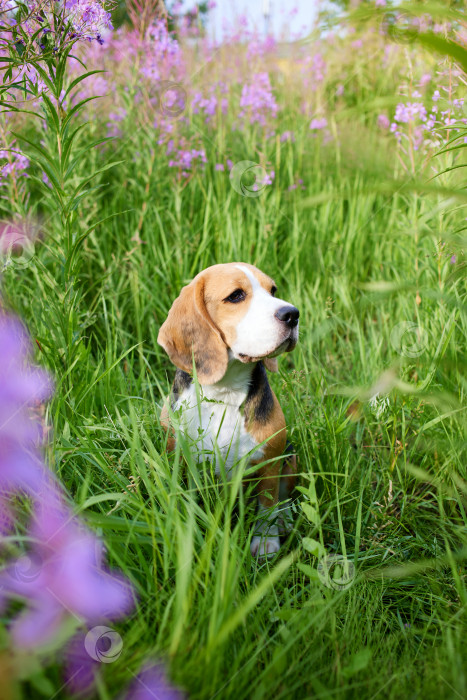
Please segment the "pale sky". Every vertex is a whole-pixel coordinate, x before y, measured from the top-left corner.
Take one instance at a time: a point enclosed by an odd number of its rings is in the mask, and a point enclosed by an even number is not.
[[[208,25],[208,35],[213,36],[219,41],[222,37],[222,30],[223,22],[227,21],[228,25],[232,26],[234,20],[242,15],[248,16],[250,26],[256,26],[259,31],[264,32],[265,28],[264,10],[269,6],[270,20],[270,31],[279,39],[283,30],[287,26],[289,37],[293,34],[302,36],[308,34],[316,17],[318,6],[323,3],[318,0],[216,0],[217,4],[216,8],[210,11],[210,19]],[[183,7],[189,9],[195,4],[189,0],[184,0]]]

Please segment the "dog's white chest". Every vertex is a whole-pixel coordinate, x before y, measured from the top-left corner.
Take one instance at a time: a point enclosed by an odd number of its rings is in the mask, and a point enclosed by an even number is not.
[[[223,463],[227,472],[231,470],[232,466],[242,458],[248,455],[250,460],[260,460],[263,455],[263,450],[249,433],[245,430],[244,421],[240,408],[246,397],[247,393],[246,389],[234,390],[227,390],[216,386],[210,387],[199,387],[200,395],[198,400],[195,387],[192,383],[178,399],[173,410],[179,414],[178,424],[180,428],[193,442],[193,448],[197,452],[199,461],[208,460],[215,463],[215,471],[219,475]]]

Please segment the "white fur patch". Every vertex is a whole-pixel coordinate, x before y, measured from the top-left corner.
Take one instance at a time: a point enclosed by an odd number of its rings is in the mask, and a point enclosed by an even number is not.
[[[220,474],[220,457],[228,474],[235,463],[249,454],[249,460],[262,460],[263,450],[245,428],[244,419],[239,409],[247,397],[252,366],[233,361],[229,366],[225,376],[216,384],[208,386],[199,386],[199,404],[194,382],[181,394],[174,407],[174,413],[181,409],[178,427],[195,442],[200,461],[205,460],[214,461],[216,474]]]
[[[252,285],[252,298],[246,314],[238,324],[236,339],[231,348],[234,356],[238,358],[242,355],[254,358],[271,355],[288,336],[285,332],[284,326],[274,317],[280,307],[291,306],[288,302],[274,297],[262,287],[252,272],[243,265],[235,266],[244,273]]]
[[[280,547],[279,531],[277,522],[278,508],[266,508],[259,502],[257,516],[258,518],[250,546],[250,550],[253,556],[260,557],[264,557],[279,551]]]

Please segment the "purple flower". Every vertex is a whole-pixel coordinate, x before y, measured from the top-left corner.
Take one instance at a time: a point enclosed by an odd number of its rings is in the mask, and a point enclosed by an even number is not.
[[[265,127],[270,120],[275,119],[279,108],[273,95],[268,72],[254,74],[251,81],[243,86],[240,102],[241,109],[239,113],[239,118],[244,126],[252,124],[256,124]]]
[[[97,40],[99,44],[103,44],[102,35],[108,29],[112,29],[111,17],[110,13],[106,11],[101,3],[97,0],[66,0],[65,7],[67,11],[67,17],[72,27],[72,33],[74,37],[91,41],[93,39]]]
[[[215,171],[223,172],[225,170],[225,166],[223,164],[219,163],[218,162],[215,166]]]
[[[179,43],[169,32],[165,20],[159,19],[148,29],[147,34],[141,46],[144,51],[141,73],[149,81],[151,85],[157,86],[158,81],[165,80],[170,78],[176,81],[181,79],[185,71],[184,58]]]
[[[0,429],[1,461],[4,466],[9,459],[8,455],[13,453],[20,447],[34,448],[41,441],[42,431],[38,422],[32,421],[29,412],[36,403],[44,400],[51,395],[53,386],[51,380],[44,371],[29,364],[32,347],[24,326],[12,317],[2,315],[0,319]],[[0,473],[0,485],[5,478],[5,468]]]
[[[260,184],[265,186],[268,185],[272,185],[273,181],[275,177],[275,171],[273,170],[268,173],[266,173],[262,180]]]
[[[314,118],[310,123],[310,127],[309,125],[310,130],[320,130],[326,128],[328,123],[326,118]]]
[[[27,157],[20,153],[11,152],[11,151],[0,150],[0,158],[8,160],[7,162],[0,166],[0,186],[4,186],[7,179],[27,176],[26,170],[29,168],[30,162]],[[14,145],[10,144],[10,148]]]
[[[203,165],[207,163],[206,155],[204,149],[184,149],[183,147],[175,150],[174,155],[168,162],[169,167],[175,167],[180,168],[188,175],[187,171],[192,170],[195,165],[199,162]]]
[[[18,321],[7,316],[0,316],[0,504],[2,508],[2,526],[11,514],[8,501],[13,492],[24,491],[31,497],[33,508],[28,536],[33,544],[24,556],[10,562],[0,573],[0,587],[3,607],[8,599],[21,599],[24,603],[23,611],[11,621],[11,634],[15,645],[25,648],[32,648],[52,640],[70,614],[82,620],[91,622],[123,615],[132,607],[132,593],[128,583],[119,576],[107,572],[102,565],[102,545],[97,538],[81,526],[62,497],[60,486],[43,462],[38,450],[44,434],[39,422],[31,412],[36,403],[51,395],[52,384],[46,373],[30,364],[31,344],[24,328]]]
[[[282,133],[280,137],[280,141],[281,143],[289,141],[293,143],[294,141],[295,143],[295,136],[294,132],[290,131],[286,131]]]
[[[406,123],[420,119],[421,121],[425,121],[427,117],[427,112],[425,106],[421,103],[416,103],[408,102],[407,104],[399,103],[397,106],[394,118],[397,123]]]
[[[168,680],[164,669],[162,665],[158,664],[152,666],[148,666],[141,671],[135,678],[125,696],[125,700],[153,700],[157,697],[157,700],[183,700],[186,696],[182,691],[174,687]]]
[[[377,119],[377,125],[382,129],[388,129],[390,126],[390,122],[386,114],[380,114]]]
[[[420,80],[419,85],[421,87],[423,87],[428,84],[431,80],[431,74],[427,73],[423,74]]]
[[[219,81],[209,86],[207,96],[199,91],[195,93],[191,102],[193,113],[196,114],[200,113],[205,115],[206,124],[212,122],[215,115],[219,113],[223,115],[227,114],[228,106],[228,100],[226,96],[228,93],[228,87],[225,82]]]
[[[64,669],[65,683],[69,691],[74,694],[87,695],[92,691],[95,681],[95,676],[101,664],[89,655],[86,649],[85,644],[86,633],[82,632],[78,632],[67,644],[64,653],[64,660],[65,664]]]
[[[455,264],[457,261],[457,257],[454,253],[454,256],[453,254],[450,260],[450,264]]]

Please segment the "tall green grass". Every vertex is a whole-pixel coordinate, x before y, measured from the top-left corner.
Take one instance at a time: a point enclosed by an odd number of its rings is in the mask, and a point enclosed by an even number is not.
[[[65,281],[59,224],[50,217],[33,263],[26,269],[7,268],[3,281],[4,302],[24,318],[38,344],[37,360],[54,371],[56,396],[46,411],[54,432],[47,456],[80,513],[105,540],[110,561],[132,579],[140,601],[134,613],[117,627],[125,645],[118,661],[103,668],[96,696],[113,698],[148,656],[166,659],[172,678],[195,698],[450,698],[467,696],[465,653],[466,557],[465,342],[465,269],[462,256],[464,213],[462,201],[417,192],[378,190],[377,184],[407,178],[395,156],[396,143],[375,126],[377,98],[393,103],[400,63],[384,75],[357,55],[349,83],[350,103],[329,106],[335,139],[311,138],[307,122],[288,98],[286,78],[276,75],[283,128],[295,127],[295,144],[266,140],[257,132],[231,132],[234,111],[215,133],[187,108],[191,127],[205,146],[209,163],[186,182],[177,180],[158,149],[150,121],[131,128],[139,107],[130,105],[122,137],[111,145],[86,153],[75,176],[98,169],[107,159],[123,161],[101,177],[102,188],[90,193],[82,204],[76,235],[96,221],[112,216],[90,233],[82,247],[79,277]],[[302,485],[295,506],[295,526],[275,560],[252,560],[248,544],[255,515],[254,504],[240,488],[241,471],[232,485],[216,481],[207,465],[199,465],[184,441],[171,455],[157,417],[175,371],[156,341],[158,330],[181,286],[207,265],[236,260],[251,262],[275,278],[279,294],[300,308],[300,341],[294,352],[279,359],[280,373],[269,378],[285,412],[289,436],[297,452]],[[277,176],[258,198],[241,197],[230,185],[228,173],[213,170],[220,153],[236,160],[269,161]],[[303,538],[315,539],[330,553],[345,555],[356,569],[350,585],[340,590],[324,585],[318,574],[316,557],[303,546]],[[394,346],[394,328],[401,323],[414,323],[423,330],[423,351],[413,357],[401,355]],[[101,136],[105,127],[97,112],[82,146]],[[456,172],[444,176],[444,186],[458,187],[463,178]],[[61,687],[59,668],[50,668],[47,675],[56,691]],[[295,174],[304,180],[306,190],[287,191]],[[25,687],[25,697],[40,697],[39,682]],[[332,72],[327,78],[328,100],[336,83]],[[32,184],[28,194],[40,211],[37,192]],[[309,520],[307,504],[319,515]]]

